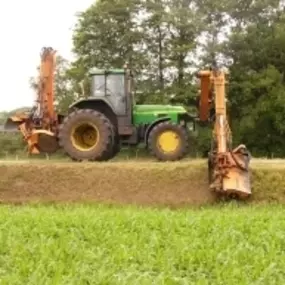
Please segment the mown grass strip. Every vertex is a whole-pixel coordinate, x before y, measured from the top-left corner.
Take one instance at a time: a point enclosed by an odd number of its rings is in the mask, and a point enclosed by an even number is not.
[[[145,162],[138,162],[134,161],[124,162],[96,163],[25,163],[21,164],[15,163],[1,163],[0,168],[0,199],[1,203],[45,201],[49,202],[94,201],[130,204],[172,206],[204,205],[215,202],[208,188],[207,166],[205,160],[195,160],[191,162],[187,161],[171,163]],[[253,195],[249,203],[268,203],[275,202],[285,204],[285,167],[280,160],[272,160],[270,164],[265,160],[253,160],[251,166],[251,183]]]

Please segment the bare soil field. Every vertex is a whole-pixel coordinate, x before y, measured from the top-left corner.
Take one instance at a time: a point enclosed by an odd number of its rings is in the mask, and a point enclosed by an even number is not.
[[[204,205],[216,202],[215,198],[208,189],[208,182],[206,160],[186,160],[178,163],[163,163],[144,161],[130,161],[99,163],[80,163],[45,161],[4,161],[0,162],[0,203],[52,202],[100,202],[111,203],[177,207],[191,205]],[[251,178],[253,195],[249,203],[285,202],[285,160],[253,160],[251,164]]]

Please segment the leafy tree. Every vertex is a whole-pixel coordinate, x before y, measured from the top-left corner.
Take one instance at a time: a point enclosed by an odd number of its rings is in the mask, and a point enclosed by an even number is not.
[[[74,51],[78,58],[74,63],[70,74],[77,82],[81,81],[85,78],[90,68],[95,66],[99,68],[122,68],[127,61],[134,70],[140,69],[136,67],[143,67],[140,58],[141,51],[137,48],[142,35],[138,30],[136,20],[134,16],[138,8],[138,1],[128,0],[99,0],[78,16],[78,22],[76,26],[73,38],[74,47]],[[86,91],[89,92],[88,88]]]
[[[66,114],[67,111],[69,106],[75,101],[79,99],[79,98],[82,94],[74,89],[71,80],[69,76],[68,71],[70,68],[70,64],[67,60],[60,56],[57,56],[57,61],[55,73],[55,102],[57,106],[57,110],[59,113]]]
[[[232,34],[227,45],[227,50],[226,55],[232,58],[233,63],[230,68],[231,74],[230,88],[231,112],[236,138],[245,142],[252,149],[254,154],[270,156],[273,155],[284,156],[285,152],[282,146],[284,140],[285,98],[284,74],[285,68],[283,59],[285,55],[284,47],[285,39],[284,27],[285,29],[284,15],[280,16],[279,12],[277,11],[274,18],[270,12],[270,21],[262,21],[248,25],[244,31],[239,31]]]

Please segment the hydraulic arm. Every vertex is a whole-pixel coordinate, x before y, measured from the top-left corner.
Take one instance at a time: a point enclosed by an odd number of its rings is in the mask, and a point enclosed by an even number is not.
[[[251,192],[249,170],[250,155],[245,145],[240,145],[232,150],[232,136],[227,117],[225,84],[226,85],[225,73],[220,70],[206,70],[200,72],[199,75],[201,82],[201,90],[199,111],[200,121],[205,122],[210,119],[211,110],[214,109],[214,127],[211,148],[208,159],[209,175],[210,188],[217,193],[228,196],[235,196],[239,198],[246,198],[250,196]]]

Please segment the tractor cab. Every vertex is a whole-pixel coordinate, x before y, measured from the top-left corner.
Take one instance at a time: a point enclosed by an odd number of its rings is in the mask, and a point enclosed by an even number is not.
[[[90,70],[91,80],[91,87],[92,97],[98,97],[103,98],[112,106],[115,111],[116,115],[126,115],[128,110],[128,106],[131,106],[134,98],[132,96],[132,90],[130,73],[128,69],[110,69],[108,70],[93,68]]]
[[[96,69],[91,69],[90,73],[92,78],[92,92],[94,97],[111,96],[124,96],[125,90],[125,70],[123,69],[104,70]]]

